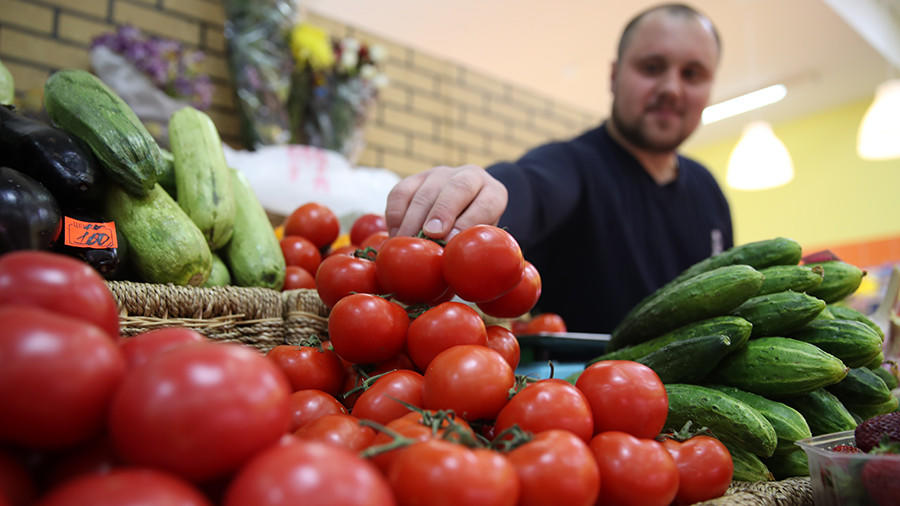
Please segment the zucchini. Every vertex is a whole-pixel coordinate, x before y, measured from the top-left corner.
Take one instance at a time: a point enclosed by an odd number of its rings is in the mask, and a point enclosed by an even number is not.
[[[211,269],[212,257],[207,242],[198,228],[168,194],[159,185],[155,185],[147,196],[142,198],[136,197],[118,185],[111,183],[106,196],[106,214],[115,221],[117,229],[128,241],[130,263],[142,281],[154,283],[172,283],[178,285],[200,286],[208,279]]]
[[[756,269],[760,269],[776,265],[797,265],[801,258],[802,249],[799,243],[791,239],[779,237],[771,239],[758,241],[735,246],[719,254],[707,258],[689,267],[675,278],[671,283],[677,283],[701,273],[725,266],[742,264],[750,266]]]
[[[874,361],[882,351],[882,342],[880,336],[867,326],[857,321],[837,319],[827,320],[813,320],[805,326],[793,332],[789,333],[789,337],[812,344],[837,357],[849,367],[862,367]]]
[[[725,335],[731,340],[730,349],[735,350],[745,345],[751,333],[752,325],[745,319],[735,316],[726,315],[714,317],[690,323],[662,335],[636,345],[628,346],[605,354],[590,360],[588,364],[603,360],[635,360],[647,355],[671,343],[696,337],[711,335]]]
[[[655,291],[646,298],[634,309],[630,311],[613,331],[607,348],[611,351],[630,345],[637,344],[689,323],[712,317],[726,314],[757,293],[762,282],[763,275],[748,265],[730,265],[715,269],[667,286]]]
[[[685,384],[665,384],[669,405],[669,409],[664,428],[679,430],[689,419],[696,427],[705,427],[716,437],[725,443],[739,447],[759,456],[771,456],[777,446],[777,436],[770,422],[758,411],[747,404],[717,390],[699,385]]]
[[[865,404],[878,404],[887,401],[891,398],[891,390],[887,386],[882,378],[870,369],[865,367],[851,368],[847,376],[840,382],[826,388],[844,403]]]
[[[708,385],[708,386],[731,396],[747,404],[755,409],[771,423],[776,433],[777,439],[776,454],[788,452],[798,448],[794,442],[811,437],[811,431],[804,417],[795,409],[782,402],[776,401],[754,393],[723,385]]]
[[[5,65],[0,60],[0,105],[9,105],[13,103],[15,94],[14,78]]]
[[[647,355],[636,360],[654,370],[663,383],[697,383],[705,377],[731,349],[731,340],[725,335],[712,335],[710,336],[701,336],[673,342]]]
[[[233,230],[235,215],[235,200],[229,168],[226,164],[222,144],[215,126],[210,118],[204,113],[191,107],[185,107],[175,112],[169,121],[169,138],[174,159],[177,202],[204,234],[212,250],[218,250],[230,240]]]
[[[231,282],[231,277],[228,268],[220,256],[216,252],[212,252],[212,266],[210,275],[203,287],[222,286],[228,286]]]
[[[858,321],[866,325],[875,331],[884,341],[884,331],[873,321],[859,311],[848,306],[837,304],[830,304],[827,307],[835,318]]]
[[[749,321],[752,325],[751,337],[774,336],[780,336],[804,326],[815,318],[826,306],[824,301],[801,292],[785,291],[752,297],[732,311],[733,315],[739,316]]]
[[[772,398],[802,394],[840,381],[846,376],[848,369],[841,360],[813,345],[802,341],[780,337],[763,337],[750,340],[745,347],[726,356],[709,377],[709,381],[731,386]]]
[[[278,240],[263,207],[259,202],[245,176],[234,169],[230,169],[236,208],[234,223],[234,231],[231,239],[222,250],[223,259],[231,272],[233,282],[239,286],[258,286],[278,290],[282,290],[285,273],[285,260]]]
[[[820,266],[794,265],[775,265],[758,270],[764,275],[764,280],[759,292],[759,295],[781,292],[789,290],[796,292],[805,292],[820,285],[824,277],[824,269]]]
[[[857,423],[849,411],[838,398],[823,388],[819,388],[802,395],[786,398],[784,402],[800,412],[807,421],[813,436],[856,429]]]
[[[46,81],[44,87],[44,105],[52,122],[67,132],[81,139],[89,146],[100,162],[103,169],[110,178],[135,196],[145,197],[153,190],[157,177],[160,154],[158,145],[133,111],[122,99],[98,78],[85,70],[69,69],[55,72]]]
[[[875,368],[870,368],[872,372],[879,376],[885,383],[887,387],[891,390],[895,389],[900,385],[900,381],[898,381],[898,378],[889,371],[883,367],[879,367]]]
[[[177,199],[175,176],[175,164],[174,155],[166,149],[160,148],[161,157],[160,160],[161,162],[158,166],[157,181],[172,197]]]
[[[738,481],[756,482],[763,481],[773,481],[774,477],[772,473],[767,467],[760,457],[735,445],[722,442],[731,454],[733,465],[733,474],[732,479]]]
[[[777,453],[770,457],[763,459],[764,464],[772,473],[776,480],[781,480],[792,477],[810,476],[808,457],[805,451],[799,447],[795,447],[789,452],[781,454]]]
[[[839,260],[830,260],[828,261],[805,264],[811,266],[821,266],[824,270],[824,277],[822,283],[817,287],[807,292],[811,295],[815,296],[829,303],[840,301],[856,291],[860,284],[865,272],[853,265]]]
[[[883,402],[875,404],[859,404],[851,403],[845,404],[845,407],[853,414],[864,420],[880,415],[897,411],[900,406],[900,401],[897,397],[891,396],[889,399]]]

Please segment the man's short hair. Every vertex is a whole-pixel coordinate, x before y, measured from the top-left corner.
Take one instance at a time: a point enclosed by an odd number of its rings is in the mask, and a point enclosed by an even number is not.
[[[667,3],[651,7],[635,15],[626,25],[620,37],[617,50],[617,59],[621,60],[625,51],[636,28],[639,24],[646,16],[655,12],[662,11],[671,16],[695,17],[707,24],[710,28],[714,37],[719,52],[721,55],[721,42],[718,31],[715,26],[707,16],[690,6],[682,3]]]

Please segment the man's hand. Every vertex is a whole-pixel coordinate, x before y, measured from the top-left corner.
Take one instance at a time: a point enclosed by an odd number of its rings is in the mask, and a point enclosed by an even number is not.
[[[507,204],[507,191],[504,185],[487,173],[483,168],[471,165],[457,167],[439,166],[403,179],[388,194],[385,216],[390,236],[415,235],[421,228],[428,237],[448,239],[460,231],[478,224],[496,225]]]

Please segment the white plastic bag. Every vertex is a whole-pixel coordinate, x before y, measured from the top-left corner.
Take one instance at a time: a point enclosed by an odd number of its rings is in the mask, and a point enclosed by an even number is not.
[[[261,147],[255,151],[234,150],[224,145],[225,157],[228,165],[240,171],[246,176],[263,207],[269,212],[286,216],[302,204],[309,202],[317,202],[330,208],[338,217],[344,227],[358,216],[368,213],[384,214],[387,194],[400,179],[398,175],[385,169],[362,167],[352,167],[346,158],[336,152],[305,145],[273,145]]]

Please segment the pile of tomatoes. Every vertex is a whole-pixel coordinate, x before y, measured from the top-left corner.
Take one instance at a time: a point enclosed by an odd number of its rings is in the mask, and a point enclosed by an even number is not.
[[[346,265],[367,262],[363,274],[316,285],[329,307],[329,335],[293,346],[278,346],[265,353],[242,345],[212,341],[188,328],[165,328],[120,338],[115,302],[102,279],[90,267],[74,259],[44,252],[14,252],[0,257],[0,431],[0,504],[80,505],[177,504],[269,505],[318,503],[383,505],[400,504],[651,504],[689,503],[722,495],[732,479],[732,461],[725,447],[709,436],[657,441],[669,408],[664,387],[653,370],[633,361],[601,361],[587,367],[574,385],[559,379],[528,380],[514,375],[520,352],[514,335],[502,326],[488,325],[471,305],[447,300],[454,293],[489,314],[490,303],[516,313],[526,306],[515,293],[527,278],[527,264],[514,241],[495,227],[472,227],[441,245],[422,238],[389,238],[382,243],[374,260],[364,254],[328,256],[317,269],[317,279],[329,258],[343,257]],[[354,279],[370,283],[371,291],[361,289]]]

